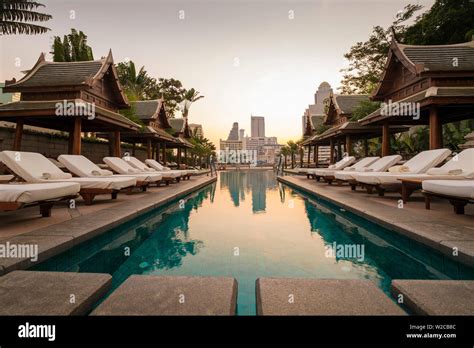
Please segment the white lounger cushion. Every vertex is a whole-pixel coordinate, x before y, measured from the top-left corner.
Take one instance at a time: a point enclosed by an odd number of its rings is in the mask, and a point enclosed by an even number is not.
[[[103,160],[111,169],[120,174],[134,176],[138,181],[155,182],[162,180],[162,175],[158,173],[143,173],[139,170],[133,167],[125,161],[120,158],[116,157],[105,157]]]
[[[431,168],[426,173],[413,175],[411,174],[407,175],[399,173],[398,178],[414,178],[422,180],[451,180],[474,179],[474,148],[470,148],[463,151],[439,168]]]
[[[57,167],[43,155],[37,153],[13,151],[2,151],[0,154],[0,160],[17,175],[24,179],[26,181],[31,183],[40,182],[46,182],[51,181],[45,178],[48,174],[56,180],[59,179],[64,179],[66,180],[72,178],[72,174],[65,173]]]
[[[377,172],[357,173],[354,174],[354,178],[358,181],[362,183],[374,185],[400,184],[399,177],[415,177],[414,174],[418,174],[426,172],[429,168],[434,167],[442,162],[450,155],[451,151],[447,149],[438,149],[436,150],[432,150],[424,151],[418,154],[404,164],[410,171],[405,174],[399,173],[382,172],[382,173]]]
[[[336,173],[341,172],[356,172],[363,171],[368,166],[380,158],[378,157],[367,157],[360,160],[351,166],[347,167],[346,167],[342,170],[324,169],[316,170],[316,175],[327,176],[335,176]]]
[[[342,170],[347,167],[354,163],[356,159],[352,156],[347,156],[349,157],[344,157],[343,159],[332,165],[327,168],[322,168],[309,170],[308,173],[311,174],[320,176],[331,175],[326,173],[332,173],[339,170]]]
[[[105,178],[72,178],[71,174],[63,172],[58,168],[54,164],[41,154],[28,152],[4,151],[0,153],[0,160],[12,170],[16,174],[29,183],[64,182],[79,183],[81,188],[106,189],[118,190],[135,185],[135,181],[133,177],[123,178],[115,178],[111,177]],[[42,175],[47,172],[52,173],[57,176],[62,176],[61,173],[64,174],[64,179],[54,179],[48,180],[43,178]]]
[[[371,172],[369,173],[378,172],[383,172],[387,170],[398,162],[403,158],[399,155],[392,155],[390,156],[385,156],[377,160],[368,166],[358,170],[357,172]],[[336,179],[345,181],[350,180],[354,180],[355,177],[353,173],[346,171],[337,171],[334,175]]]
[[[144,161],[147,165],[158,171],[173,171],[169,168],[162,165],[157,161],[153,159],[148,159]],[[189,170],[172,170],[175,172],[177,172],[184,176],[188,174]]]
[[[25,204],[48,200],[54,200],[69,196],[76,196],[80,189],[80,185],[76,183],[49,183],[45,184],[8,184],[0,185],[0,202],[4,202],[21,203]]]
[[[61,155],[58,157],[58,161],[65,166],[70,171],[76,175],[80,177],[88,177],[107,176],[111,176],[114,174],[107,170],[102,169],[94,163],[84,156],[80,155]]]
[[[150,173],[158,173],[162,175],[163,177],[168,178],[177,178],[181,176],[181,173],[174,171],[169,170],[167,171],[161,171],[154,168],[151,168],[136,158],[131,156],[127,156],[122,158],[125,161],[135,168],[140,170],[141,172]]]
[[[443,195],[464,198],[470,199],[474,199],[474,180],[427,180],[422,182],[422,188],[426,191]]]

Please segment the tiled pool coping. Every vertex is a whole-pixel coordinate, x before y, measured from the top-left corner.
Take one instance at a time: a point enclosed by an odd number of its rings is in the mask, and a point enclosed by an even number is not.
[[[343,186],[328,185],[327,183],[319,183],[301,176],[279,176],[277,180],[289,186],[297,189],[305,193],[319,197],[377,224],[437,250],[448,257],[460,263],[474,267],[474,227],[463,226],[462,222],[470,226],[474,226],[474,219],[470,216],[463,216],[455,215],[448,203],[446,204],[447,210],[442,211],[434,209],[427,211],[421,202],[409,202],[404,209],[398,209],[394,200],[387,197],[379,197],[375,195],[369,195],[363,192],[353,192],[347,185]],[[457,248],[457,256],[453,255],[453,248]]]
[[[183,181],[179,184],[151,191],[145,197],[135,200],[129,200],[98,211],[92,214],[82,215],[66,221],[16,236],[0,240],[0,243],[21,244],[38,244],[38,260],[34,262],[29,258],[6,258],[0,259],[0,275],[16,270],[29,268],[34,264],[42,262],[71,248],[85,241],[104,233],[113,228],[138,216],[189,194],[217,180],[217,177],[200,176],[187,181]]]

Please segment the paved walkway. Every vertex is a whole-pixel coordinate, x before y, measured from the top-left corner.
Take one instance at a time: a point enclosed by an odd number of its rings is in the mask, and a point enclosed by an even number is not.
[[[282,176],[277,180],[308,193],[313,194],[340,206],[345,209],[396,232],[436,249],[456,261],[474,267],[474,205],[467,205],[465,215],[458,215],[454,214],[452,207],[447,200],[434,199],[431,206],[431,210],[425,210],[422,195],[415,193],[410,200],[401,208],[397,208],[400,197],[397,193],[387,193],[385,197],[380,197],[376,194],[369,195],[358,187],[356,192],[350,190],[348,185],[337,186],[311,180],[301,176]]]
[[[38,245],[39,259],[33,261],[31,257],[8,257],[0,258],[0,275],[18,269],[25,269],[37,262],[41,262],[67,250],[82,242],[86,241],[144,213],[184,196],[216,180],[216,177],[200,176],[168,186],[154,187],[144,192],[129,195],[120,193],[117,200],[111,200],[109,196],[98,197],[96,202],[90,206],[86,206],[78,199],[77,209],[69,209],[65,204],[54,207],[51,218],[41,218],[37,213],[37,207],[26,208],[19,211],[3,215],[0,230],[0,245]]]

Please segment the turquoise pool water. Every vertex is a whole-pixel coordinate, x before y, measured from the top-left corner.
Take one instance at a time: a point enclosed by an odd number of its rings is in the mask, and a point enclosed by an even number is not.
[[[440,254],[315,197],[309,197],[277,182],[273,171],[248,170],[237,172],[220,172],[218,181],[180,200],[142,216],[35,267],[40,270],[45,270],[110,273],[113,277],[113,290],[133,274],[209,276],[232,276],[238,280],[238,315],[255,315],[255,280],[259,277],[300,277],[309,278],[370,279],[388,294],[391,279],[474,279],[474,271],[445,258]]]

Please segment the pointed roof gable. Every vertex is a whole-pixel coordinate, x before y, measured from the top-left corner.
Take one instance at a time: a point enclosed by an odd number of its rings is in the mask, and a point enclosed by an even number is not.
[[[130,107],[128,101],[119,82],[117,70],[115,68],[111,49],[106,57],[99,60],[90,61],[68,62],[54,62],[46,61],[44,53],[42,53],[33,68],[27,72],[25,76],[19,80],[6,81],[5,91],[12,92],[40,91],[45,88],[52,90],[56,88],[63,90],[68,89],[89,89],[104,78],[106,74],[110,74],[113,89],[117,96],[117,103],[120,108]]]
[[[155,99],[157,100],[137,101],[131,103],[135,108],[135,113],[141,120],[146,121],[157,121],[161,128],[166,129],[171,127],[167,117],[163,99]]]
[[[395,74],[398,74],[397,68],[400,64],[405,68],[413,75],[419,77],[442,72],[447,73],[454,73],[459,72],[464,73],[467,71],[474,72],[474,41],[459,44],[443,45],[405,45],[393,40],[390,46],[382,78],[372,96],[372,100],[383,100],[386,92],[391,90]]]
[[[330,95],[328,111],[324,121],[325,124],[331,125],[338,118],[342,115],[345,115],[350,117],[354,110],[354,109],[358,107],[360,102],[369,100],[369,95],[339,95],[331,93]]]

